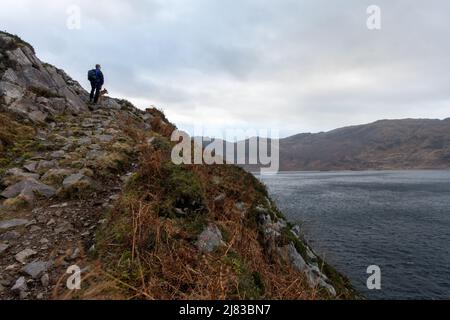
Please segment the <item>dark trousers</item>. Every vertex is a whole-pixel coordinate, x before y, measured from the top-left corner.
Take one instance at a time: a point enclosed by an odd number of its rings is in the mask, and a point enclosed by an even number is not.
[[[102,90],[102,85],[95,82],[91,82],[91,89],[90,98],[90,102],[92,102],[95,104],[98,102],[100,94],[101,88]]]

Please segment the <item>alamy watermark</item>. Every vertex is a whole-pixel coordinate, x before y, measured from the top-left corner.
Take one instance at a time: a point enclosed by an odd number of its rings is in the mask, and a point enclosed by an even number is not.
[[[76,265],[72,265],[67,269],[66,273],[70,275],[66,281],[66,285],[69,290],[80,290],[81,288],[81,269],[80,267]]]
[[[204,164],[208,165],[219,164],[230,164],[254,166],[260,168],[261,174],[273,174],[278,172],[280,167],[279,146],[279,134],[278,130],[270,130],[264,129],[260,130],[250,129],[246,130],[238,129],[231,129],[221,132],[214,132],[214,138],[208,138],[209,131],[199,127],[195,127],[193,138],[185,132],[177,130],[173,132],[171,140],[178,143],[172,150],[171,159],[174,164]]]
[[[372,265],[367,268],[367,274],[369,274],[370,275],[367,280],[366,284],[368,289],[371,290],[381,290],[381,268],[376,265]]]
[[[372,5],[367,8],[366,12],[368,16],[367,18],[366,25],[369,30],[381,30],[381,8],[376,5]]]
[[[75,5],[70,5],[72,6],[67,7],[66,12],[67,16],[66,23],[66,27],[70,30],[80,30],[82,25],[81,24],[81,9],[79,6]]]

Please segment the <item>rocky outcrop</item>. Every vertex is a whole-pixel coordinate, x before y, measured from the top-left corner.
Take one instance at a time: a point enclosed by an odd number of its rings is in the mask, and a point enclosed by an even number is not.
[[[332,296],[336,296],[336,290],[329,279],[319,268],[319,258],[306,243],[301,237],[298,225],[290,226],[283,217],[279,215],[269,199],[266,199],[265,203],[262,203],[254,209],[259,216],[260,226],[264,235],[267,250],[270,255],[276,254],[281,256],[284,260],[292,264],[295,269],[304,274],[311,288],[320,288],[324,289]],[[298,247],[301,247],[303,252],[300,253]]]
[[[78,82],[72,79],[62,70],[41,61],[37,58],[33,49],[30,45],[10,34],[0,32],[0,104],[3,109],[21,116],[37,124],[46,122],[57,116],[66,112],[76,114],[87,111],[88,107],[86,103],[89,99],[87,92]],[[104,97],[102,103],[106,108],[119,111],[123,106],[115,99]]]
[[[209,253],[213,252],[215,250],[219,247],[224,244],[222,237],[221,231],[219,229],[216,225],[211,224],[206,227],[204,231],[200,234],[196,243],[197,247],[200,252]]]
[[[0,78],[0,97],[3,108],[29,119],[34,122],[39,123],[45,122],[48,117],[64,113],[66,110],[72,112],[79,112],[87,110],[86,102],[87,98],[87,93],[77,82],[72,80],[62,71],[50,65],[42,63],[35,55],[31,47],[20,42],[14,37],[8,34],[0,33],[0,48],[7,48],[1,52],[0,59]]]

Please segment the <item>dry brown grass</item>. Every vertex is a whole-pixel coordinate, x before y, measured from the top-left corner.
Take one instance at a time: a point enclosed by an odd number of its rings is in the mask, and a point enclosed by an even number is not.
[[[320,297],[317,291],[308,287],[305,278],[283,261],[267,254],[256,225],[251,223],[252,218],[248,216],[244,217],[233,206],[238,201],[243,201],[249,209],[260,199],[261,195],[251,185],[257,182],[252,177],[242,173],[239,169],[228,166],[191,166],[186,168],[195,174],[201,182],[207,199],[208,212],[198,217],[161,216],[160,206],[169,196],[162,186],[167,174],[164,164],[168,161],[168,155],[162,151],[146,147],[142,151],[138,180],[130,185],[111,214],[109,223],[104,230],[98,248],[103,268],[98,272],[114,284],[114,288],[120,288],[124,297],[132,299],[160,299],[164,300],[177,299],[211,299],[215,300],[234,299],[315,299]],[[225,237],[226,245],[211,254],[201,254],[194,245],[200,226],[212,222],[218,225]],[[214,206],[212,200],[219,193],[225,191],[229,195],[222,206]],[[211,183],[213,176],[220,177],[223,183],[219,185]],[[103,289],[96,290],[94,285],[88,292],[103,292]],[[196,219],[203,222],[198,227]]]
[[[92,299],[117,298],[122,299],[199,300],[254,299],[275,299],[292,300],[329,298],[321,292],[308,286],[305,277],[280,258],[279,254],[274,254],[263,239],[254,208],[266,199],[267,192],[256,178],[236,166],[205,166],[197,165],[176,167],[170,163],[170,151],[169,130],[159,126],[164,120],[156,114],[153,126],[163,141],[149,145],[145,143],[148,135],[135,124],[133,119],[121,119],[124,130],[140,147],[139,170],[131,179],[111,212],[107,223],[97,236],[97,263],[86,276],[86,288],[75,298]],[[223,234],[225,245],[210,254],[201,254],[195,245],[198,235],[208,223],[215,223]],[[179,192],[194,196],[200,192],[204,208],[181,216],[174,213],[173,200],[180,196]],[[245,203],[246,211],[245,216],[234,207],[237,202]],[[221,204],[214,203],[214,199],[221,193],[227,194],[225,200]],[[180,185],[173,186],[169,183],[173,177]]]
[[[17,140],[22,139],[31,138],[34,133],[34,129],[28,126],[20,124],[17,122],[10,116],[6,114],[0,114],[0,152],[5,150],[3,149],[9,146],[13,145]]]

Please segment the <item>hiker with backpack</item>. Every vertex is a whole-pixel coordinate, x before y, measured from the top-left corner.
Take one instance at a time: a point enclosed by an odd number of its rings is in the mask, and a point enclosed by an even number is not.
[[[102,72],[101,71],[101,67],[98,63],[94,69],[90,70],[88,73],[88,80],[89,80],[91,84],[90,103],[97,104],[99,99],[101,90],[104,83],[104,77]]]

